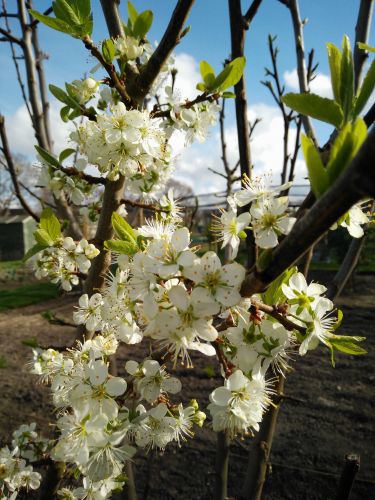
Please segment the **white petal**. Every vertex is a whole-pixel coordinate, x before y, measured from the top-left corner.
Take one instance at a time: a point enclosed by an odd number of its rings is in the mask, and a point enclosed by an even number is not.
[[[126,391],[127,385],[126,381],[123,379],[119,377],[114,377],[109,380],[108,381],[105,386],[107,394],[111,396],[118,396],[122,395]]]
[[[187,292],[182,286],[178,285],[179,286],[174,286],[168,293],[170,300],[174,306],[175,305],[179,310],[186,311],[189,305],[189,297]]]

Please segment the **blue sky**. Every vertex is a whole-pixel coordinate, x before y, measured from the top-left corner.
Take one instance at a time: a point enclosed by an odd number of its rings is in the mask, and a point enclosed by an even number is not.
[[[246,47],[247,64],[246,74],[249,108],[259,109],[263,104],[272,108],[273,102],[267,90],[258,82],[264,78],[264,67],[270,64],[267,46],[267,34],[277,35],[277,44],[280,50],[279,59],[280,75],[287,71],[291,74],[296,66],[292,28],[288,9],[276,0],[264,0],[247,34]],[[226,0],[197,0],[188,21],[192,29],[175,51],[180,56],[180,63],[184,64],[184,55],[190,55],[190,63],[196,65],[202,59],[209,61],[213,67],[219,70],[223,60],[230,54],[230,43],[228,5]],[[339,45],[345,32],[354,41],[354,28],[357,14],[358,0],[315,0],[300,0],[301,17],[309,19],[304,31],[306,51],[315,48],[315,61],[319,63],[318,71],[323,75],[328,75],[328,70],[325,43],[329,41]],[[41,26],[39,31],[41,47],[50,55],[45,64],[48,82],[61,86],[65,82],[80,77],[95,64],[79,41],[45,27]],[[19,90],[15,81],[14,72],[9,56],[9,49],[6,44],[0,44],[0,64],[3,69],[0,84],[0,109],[3,114],[11,116],[22,104]],[[160,40],[176,2],[168,0],[134,0],[134,4],[139,11],[150,9],[154,10],[154,23],[149,35],[150,41]],[[101,12],[99,0],[92,0],[94,16],[94,28],[93,39],[98,42],[107,36],[106,28]],[[47,0],[34,0],[34,8],[42,12],[52,3]],[[325,127],[318,127],[318,132],[322,142],[330,130]],[[233,127],[233,114],[229,106],[228,115],[228,128]],[[207,156],[214,146],[202,146],[202,156]],[[122,1],[121,12],[126,19],[126,2]],[[242,2],[244,11],[250,3],[250,1]],[[15,1],[8,2],[9,11]],[[327,84],[327,78],[322,84]],[[191,82],[192,86],[198,82]]]

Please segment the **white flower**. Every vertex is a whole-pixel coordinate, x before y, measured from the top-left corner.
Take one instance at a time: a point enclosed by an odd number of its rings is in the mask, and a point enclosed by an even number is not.
[[[312,313],[311,311],[310,321],[306,323],[306,337],[302,342],[299,349],[299,353],[301,356],[306,354],[308,350],[312,350],[316,348],[320,340],[324,345],[333,333],[333,327],[336,319],[328,314],[332,311],[332,303],[330,304],[325,298],[321,298],[317,302]]]
[[[103,304],[103,298],[100,293],[96,293],[89,298],[87,294],[82,295],[79,299],[79,309],[73,313],[73,319],[76,324],[85,324],[88,331],[95,331],[101,322],[101,308]]]
[[[342,219],[339,223],[342,227],[346,227],[350,235],[355,238],[360,238],[364,235],[364,231],[361,226],[369,223],[369,219],[367,215],[361,209],[360,205],[354,205],[347,213]]]
[[[296,219],[292,217],[288,217],[285,213],[288,205],[288,197],[283,197],[279,198],[260,199],[255,203],[253,203],[250,209],[250,214],[252,218],[252,225],[255,237],[255,241],[258,246],[262,248],[274,248],[278,243],[278,236],[281,234],[288,234],[295,223]]]
[[[236,306],[241,300],[239,289],[245,277],[245,271],[244,267],[237,263],[233,263],[222,266],[219,258],[215,252],[210,251],[205,253],[203,257],[194,266],[185,268],[183,272],[184,276],[195,282],[195,284],[201,286],[207,290],[217,302],[226,308]]]
[[[252,429],[259,430],[259,423],[261,422],[263,413],[269,402],[264,378],[258,374],[250,380],[238,369],[225,381],[225,385],[214,390],[210,395],[210,403],[208,407],[213,420],[213,430],[217,432],[226,430],[232,438],[238,433],[248,432]]]
[[[269,174],[258,177],[254,179],[250,179],[245,175],[243,179],[243,189],[242,189],[234,194],[234,198],[237,205],[241,207],[247,205],[256,200],[262,199],[273,198],[277,194],[284,190],[289,188],[292,184],[292,182],[289,182],[276,187],[271,187],[270,184],[273,175]]]
[[[230,246],[230,252],[229,259],[232,260],[236,258],[241,239],[239,235],[245,236],[244,231],[250,223],[251,218],[248,212],[243,213],[238,216],[232,208],[227,211],[223,210],[220,217],[216,217],[212,225],[212,230],[217,236],[217,241],[222,241],[222,249],[228,245]]]

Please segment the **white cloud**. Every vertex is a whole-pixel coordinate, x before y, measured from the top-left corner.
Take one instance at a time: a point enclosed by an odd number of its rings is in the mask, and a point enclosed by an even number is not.
[[[6,115],[6,127],[10,149],[16,153],[24,155],[31,158],[35,157],[35,151],[34,147],[36,141],[29,116],[25,104],[11,114]],[[52,100],[50,110],[50,120],[55,152],[59,152],[69,146],[67,142],[70,131],[74,128],[71,122],[67,123],[62,122],[60,115],[60,104],[57,100]]]
[[[322,73],[317,73],[316,76],[310,84],[310,88],[312,92],[317,94],[323,97],[332,98],[332,93],[331,82],[330,77]],[[295,68],[291,71],[285,71],[283,75],[286,84],[290,89],[294,91],[299,92],[299,87],[297,71]]]
[[[191,55],[184,53],[180,53],[175,56],[175,63],[174,65],[178,70],[176,78],[175,88],[182,100],[195,98],[199,92],[196,89],[196,84],[201,81],[201,77],[197,61]]]

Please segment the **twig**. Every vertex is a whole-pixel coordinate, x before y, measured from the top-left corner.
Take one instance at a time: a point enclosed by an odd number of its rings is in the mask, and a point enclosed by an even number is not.
[[[0,135],[2,143],[2,150],[8,166],[9,171],[12,181],[17,197],[21,204],[24,209],[25,209],[38,223],[40,219],[27,203],[23,196],[19,186],[15,167],[12,155],[9,148],[7,136],[5,128],[5,121],[4,117],[0,114]]]
[[[253,0],[253,1],[246,13],[243,17],[244,27],[245,31],[249,29],[250,25],[256,14],[262,1],[263,0]]]
[[[23,46],[23,42],[22,39],[18,38],[13,35],[8,31],[0,27],[0,34],[2,34],[6,39],[8,41],[12,43],[18,44],[19,46]]]
[[[250,300],[255,307],[255,308],[273,317],[289,331],[296,330],[303,334],[306,334],[306,328],[299,325],[288,319],[284,314],[280,312],[280,308],[274,305],[272,306],[266,305],[255,299]]]
[[[77,177],[85,181],[90,184],[99,185],[106,185],[108,181],[107,180],[106,178],[98,177],[87,174],[78,170],[74,167],[64,167],[60,164],[59,170],[60,170],[65,174],[68,176],[73,177]]]
[[[213,497],[214,500],[227,500],[228,474],[229,458],[230,444],[230,440],[229,436],[227,432],[223,431],[217,433],[217,446],[216,450],[215,471],[215,481]]]
[[[110,78],[112,86],[116,89],[120,96],[123,102],[127,107],[131,107],[135,105],[133,101],[130,97],[123,83],[120,79],[117,73],[113,64],[107,62],[97,47],[93,43],[90,37],[87,34],[83,39],[85,46],[91,53],[101,64],[104,68],[108,74]]]
[[[307,74],[304,49],[303,26],[302,19],[301,21],[299,10],[298,0],[289,0],[285,2],[280,0],[283,4],[287,6],[291,14],[293,26],[296,47],[297,65],[297,70],[300,92],[305,93],[309,93]],[[314,130],[310,119],[307,115],[302,115],[302,122],[306,133],[313,141],[316,146],[318,145]]]

